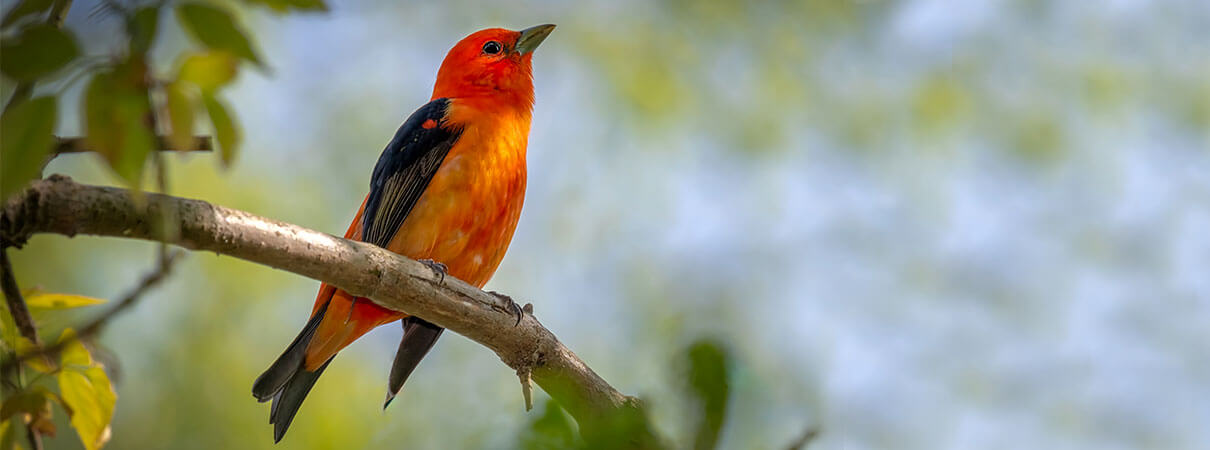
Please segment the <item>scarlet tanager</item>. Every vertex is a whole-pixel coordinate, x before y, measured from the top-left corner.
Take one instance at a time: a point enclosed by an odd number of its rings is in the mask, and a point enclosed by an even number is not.
[[[486,29],[465,37],[450,50],[439,69],[430,102],[419,108],[403,123],[383,151],[372,173],[369,192],[344,237],[367,242],[423,262],[481,289],[492,276],[504,256],[520,216],[526,183],[526,154],[534,97],[531,62],[534,51],[556,26],[547,24],[522,30]],[[260,402],[272,401],[270,416],[276,442],[281,440],[308,392],[338,352],[371,329],[400,320],[405,331],[389,375],[386,407],[410,375],[444,330],[420,318],[390,310],[324,283],[320,286],[310,319],[287,349],[254,383],[253,394]]]

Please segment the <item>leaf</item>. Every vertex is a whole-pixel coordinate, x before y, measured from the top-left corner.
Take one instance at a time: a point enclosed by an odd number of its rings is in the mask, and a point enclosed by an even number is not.
[[[204,91],[212,91],[231,82],[237,74],[238,60],[234,55],[227,51],[217,50],[200,53],[190,54],[183,62],[179,70],[178,80],[192,83]]]
[[[252,4],[257,4],[265,6],[277,13],[284,13],[290,10],[311,11],[328,11],[328,7],[323,0],[245,0],[245,3]]]
[[[3,163],[0,168],[0,201],[21,189],[31,180],[37,177],[53,142],[53,134],[57,117],[57,105],[55,97],[39,97],[18,104],[7,111],[0,118],[0,157]]]
[[[8,450],[12,449],[14,450],[22,448],[17,443],[17,438],[12,425],[12,421],[2,421],[0,424],[0,449]]]
[[[698,402],[701,409],[698,419],[694,448],[715,448],[723,425],[729,396],[729,359],[721,344],[710,340],[699,340],[690,346],[687,352],[688,366],[688,385],[690,392]]]
[[[263,67],[263,65],[246,34],[239,28],[229,13],[214,6],[193,2],[179,4],[176,10],[180,23],[190,34],[208,48],[228,51],[238,56]]]
[[[53,0],[24,0],[11,9],[4,17],[3,21],[0,26],[7,27],[22,18],[26,16],[43,12],[49,10],[53,3]]]
[[[545,401],[543,414],[531,422],[528,428],[521,433],[519,447],[527,449],[558,449],[575,448],[581,446],[577,439],[574,422],[564,410],[552,399]]]
[[[64,369],[59,372],[58,380],[61,397],[70,414],[70,422],[87,450],[94,450],[103,447],[110,437],[110,427],[116,401],[116,394],[107,375],[99,363],[94,363],[87,349],[74,337],[75,333],[69,329],[64,331],[60,341],[68,341],[61,355],[61,363]]]
[[[34,289],[30,289],[23,292],[27,306],[31,308],[46,309],[67,309],[104,304],[106,300],[79,295],[59,293],[49,293]]]
[[[167,109],[171,130],[167,140],[173,149],[187,149],[193,145],[193,131],[195,107],[195,101],[188,88],[179,81],[167,84],[164,89]]]
[[[51,399],[54,394],[42,386],[34,386],[5,398],[2,406],[0,406],[0,420],[8,420],[13,416],[17,414],[27,414],[36,415],[40,413],[45,409],[49,409]]]
[[[221,154],[221,159],[224,167],[229,167],[236,156],[242,139],[241,131],[228,111],[220,100],[210,95],[203,95],[203,101],[213,125]]]
[[[149,6],[138,9],[129,18],[126,25],[127,30],[130,40],[129,46],[132,54],[142,55],[147,53],[151,48],[154,43],[154,39],[158,28],[159,10],[159,6]]]
[[[92,149],[104,156],[114,170],[133,185],[137,186],[141,179],[142,170],[149,153],[154,150],[155,139],[149,127],[150,103],[147,88],[133,81],[134,77],[117,71],[109,71],[96,74],[86,89],[84,97],[84,122],[87,133],[86,140]]]
[[[64,67],[79,55],[79,49],[72,35],[66,31],[47,24],[39,24],[24,29],[20,35],[10,39],[5,39],[0,45],[0,54],[5,55],[0,60],[0,72],[9,77],[18,81],[31,81],[52,73]]]
[[[27,367],[41,373],[52,373],[55,369],[52,365],[53,363],[48,356],[26,360],[23,364]],[[29,354],[38,350],[38,347],[31,341],[23,336],[18,336],[15,345],[16,354],[21,355]]]

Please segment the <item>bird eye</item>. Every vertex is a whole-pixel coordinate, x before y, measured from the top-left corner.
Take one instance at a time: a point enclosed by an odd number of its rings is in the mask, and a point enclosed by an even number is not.
[[[489,55],[493,55],[498,54],[504,49],[501,43],[497,41],[490,41],[485,43],[483,47],[483,53]]]

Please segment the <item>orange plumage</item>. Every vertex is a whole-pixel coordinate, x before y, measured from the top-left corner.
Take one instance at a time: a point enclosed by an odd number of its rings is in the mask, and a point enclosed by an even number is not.
[[[375,182],[344,237],[363,241],[363,234],[381,234],[373,227],[399,222],[397,228],[379,238],[386,249],[417,260],[431,260],[448,266],[448,274],[481,288],[489,281],[506,252],[520,215],[526,184],[526,151],[534,96],[531,69],[532,51],[554,27],[549,24],[520,31],[489,29],[471,34],[452,47],[440,68],[432,95],[438,115],[421,121],[419,115],[431,109],[428,104],[414,115],[418,125],[401,127],[395,157],[389,145],[375,171]],[[296,341],[302,348],[291,346],[254,386],[254,394],[263,401],[273,397],[275,404],[299,374],[317,376],[337,352],[375,327],[408,317],[322,283],[311,315],[319,321],[309,336],[307,327]],[[406,147],[427,145],[423,138],[438,143],[430,146],[445,153],[429,173],[416,168],[434,151]],[[290,410],[287,417],[270,416],[279,426],[278,440],[294,414]],[[422,193],[409,204],[406,199],[409,189],[419,185]],[[303,352],[300,368],[286,367],[298,356],[290,352]],[[416,180],[416,172],[429,177],[426,184]],[[400,167],[397,178],[389,176],[391,167]],[[367,217],[367,205],[374,209],[373,217]],[[427,132],[444,132],[432,139]],[[309,385],[299,389],[305,398]]]

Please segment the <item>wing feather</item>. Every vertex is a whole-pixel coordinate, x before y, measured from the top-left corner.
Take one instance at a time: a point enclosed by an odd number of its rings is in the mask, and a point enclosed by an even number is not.
[[[437,99],[423,106],[410,116],[399,129],[378,160],[371,181],[371,187],[364,214],[362,240],[385,248],[395,235],[443,162],[445,157],[461,135],[461,130],[449,127],[445,121],[450,99]]]

